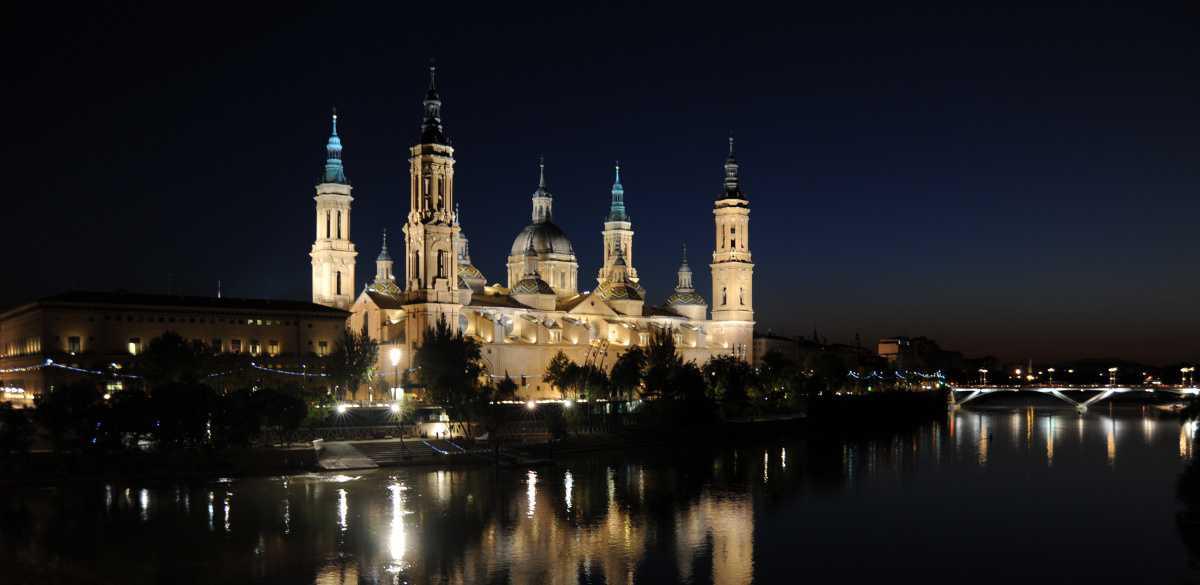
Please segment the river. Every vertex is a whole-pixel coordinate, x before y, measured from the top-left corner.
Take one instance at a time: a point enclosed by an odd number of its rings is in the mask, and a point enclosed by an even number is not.
[[[934,583],[1189,583],[1197,576],[1177,521],[1179,476],[1192,461],[1194,426],[1141,408],[1094,410],[1085,416],[1059,408],[964,409],[912,430],[854,439],[791,439],[751,446],[592,454],[538,469],[459,469],[395,468],[368,472],[173,483],[75,482],[53,487],[5,488],[0,509],[0,554],[8,567],[25,567],[24,578],[0,569],[0,582],[120,583],[279,584],[438,583],[846,583],[912,582]]]

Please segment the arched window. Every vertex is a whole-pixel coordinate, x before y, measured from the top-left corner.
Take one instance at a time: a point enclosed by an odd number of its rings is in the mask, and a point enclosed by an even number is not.
[[[337,212],[337,239],[342,239],[342,213],[339,209]]]
[[[741,305],[745,305],[744,298],[744,288],[739,287],[739,304]]]
[[[326,217],[325,227],[326,227],[326,237],[327,239],[331,237],[331,232],[332,212],[327,210]]]
[[[339,271],[337,271],[335,281],[335,295],[342,295],[342,273]]]
[[[444,266],[444,250],[437,250],[437,277],[441,278],[445,277]]]
[[[722,287],[721,292],[721,302],[722,306],[727,304],[727,289],[724,287]]]

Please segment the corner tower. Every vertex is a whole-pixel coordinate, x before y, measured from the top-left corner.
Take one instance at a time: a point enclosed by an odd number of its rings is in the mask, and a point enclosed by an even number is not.
[[[753,267],[749,243],[749,201],[740,187],[739,166],[734,154],[732,135],[729,140],[729,153],[724,165],[724,189],[714,203],[714,214],[716,238],[711,269],[713,290],[712,321],[721,345],[729,349],[733,355],[751,361],[753,325]]]
[[[436,69],[430,66],[430,87],[423,102],[423,120],[418,144],[410,148],[410,210],[403,230],[405,235],[405,270],[404,281],[407,323],[406,328],[407,340],[420,344],[426,330],[443,317],[454,328],[458,328],[458,318],[461,307],[458,286],[458,257],[456,251],[459,229],[455,217],[453,148],[442,124],[441,113],[442,102],[436,85]]]
[[[342,145],[337,132],[337,112],[332,115],[332,130],[326,146],[327,158],[320,182],[316,187],[316,237],[310,253],[312,272],[312,299],[314,303],[348,310],[353,300],[355,285],[355,260],[357,253],[350,237],[351,186],[345,174],[341,159]]]
[[[633,249],[632,242],[634,233],[632,229],[631,219],[626,211],[624,199],[624,192],[620,177],[619,161],[615,166],[615,177],[611,192],[610,211],[604,223],[603,238],[603,264],[599,271],[597,281],[602,284],[608,280],[620,250],[626,265],[625,270],[629,280],[636,284],[639,280],[636,270],[633,266]]]

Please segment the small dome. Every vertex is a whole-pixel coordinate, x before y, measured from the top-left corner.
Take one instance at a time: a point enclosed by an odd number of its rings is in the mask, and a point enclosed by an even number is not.
[[[668,307],[689,305],[698,306],[707,306],[707,303],[703,296],[694,292],[676,292],[667,298],[665,304]]]
[[[484,276],[479,269],[471,264],[459,264],[459,272],[460,278],[486,280]]]
[[[531,239],[533,249],[540,255],[548,253],[574,256],[573,246],[564,231],[552,222],[547,221],[526,226],[516,237],[511,248],[511,256],[518,256],[523,255],[529,246]]]
[[[593,294],[604,300],[644,300],[642,292],[631,282],[614,282],[610,281],[604,283],[597,287]]]
[[[510,292],[511,295],[526,294],[541,294],[554,295],[555,293],[551,286],[547,282],[536,276],[531,276],[524,278],[513,286]]]

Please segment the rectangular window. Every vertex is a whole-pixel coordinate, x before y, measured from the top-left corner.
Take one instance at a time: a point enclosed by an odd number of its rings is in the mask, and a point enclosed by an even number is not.
[[[241,353],[242,348],[241,339],[233,339],[230,343],[230,351],[233,353]]]
[[[276,340],[268,340],[268,351],[270,356],[276,356],[280,353],[279,342]]]
[[[318,352],[317,352],[319,356],[324,356],[328,354],[328,343],[325,341],[319,341],[318,344]]]
[[[68,337],[67,346],[67,351],[73,355],[81,352],[81,342],[80,337],[76,336]]]
[[[261,345],[257,339],[251,339],[249,342],[249,350],[250,354],[254,356],[258,356],[261,352]]]
[[[553,343],[557,343],[561,342],[561,330],[550,330],[549,333],[550,341]]]
[[[129,355],[139,355],[141,347],[141,342],[140,338],[134,337],[128,340],[127,348]]]
[[[644,332],[640,332],[638,336],[638,341],[639,345],[644,346],[648,345],[649,339],[649,334]]]
[[[219,338],[212,338],[210,346],[210,350],[214,353],[220,353],[222,350],[222,340]]]

